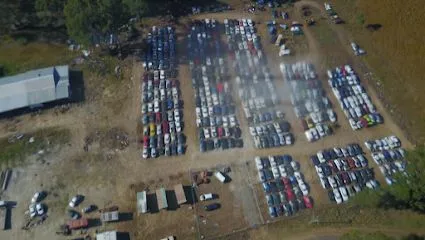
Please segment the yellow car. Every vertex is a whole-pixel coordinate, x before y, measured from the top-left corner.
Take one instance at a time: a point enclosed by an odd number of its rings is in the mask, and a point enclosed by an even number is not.
[[[155,124],[151,123],[149,128],[150,130],[150,135],[151,137],[155,136],[156,132],[156,128]]]

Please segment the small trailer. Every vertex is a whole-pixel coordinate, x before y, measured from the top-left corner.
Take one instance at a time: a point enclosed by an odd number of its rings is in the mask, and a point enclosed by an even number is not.
[[[156,190],[156,194],[158,207],[159,210],[163,209],[167,209],[168,208],[168,204],[165,189],[163,188],[161,188]]]
[[[72,220],[68,221],[67,225],[70,230],[75,230],[83,228],[87,228],[88,226],[88,220],[85,218],[80,218],[82,219]]]
[[[183,186],[182,184],[178,184],[174,186],[174,189],[177,200],[177,202],[179,205],[183,204],[187,202],[186,196],[184,191]]]
[[[214,173],[214,175],[220,182],[225,183],[226,179],[226,177],[219,171],[218,171]]]
[[[111,212],[105,212],[101,214],[100,218],[102,222],[109,222],[118,221],[119,219],[119,213],[118,211],[115,211]]]
[[[147,211],[147,204],[146,195],[146,191],[141,191],[143,192],[137,192],[136,197],[137,195],[137,205],[138,213],[146,213]]]

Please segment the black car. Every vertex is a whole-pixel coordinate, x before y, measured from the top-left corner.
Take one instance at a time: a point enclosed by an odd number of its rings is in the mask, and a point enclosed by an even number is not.
[[[212,211],[220,208],[222,206],[218,203],[214,203],[204,206],[204,210],[207,211]]]
[[[171,151],[171,155],[177,155],[177,145],[176,144],[172,144],[170,145]]]
[[[200,143],[200,150],[201,152],[205,152],[206,150],[206,142],[203,140],[201,140]]]
[[[224,138],[225,139],[221,139],[221,146],[223,150],[225,150],[229,148],[229,143],[228,139]]]
[[[241,139],[236,139],[235,142],[235,147],[239,148],[243,148],[243,140]]]
[[[319,161],[317,156],[316,155],[312,155],[314,156],[310,156],[312,157],[310,158],[313,164],[313,165],[318,166],[320,163],[320,161]]]
[[[214,142],[212,140],[208,140],[206,142],[208,152],[209,151],[214,149]]]
[[[219,149],[221,146],[221,140],[219,139],[214,139],[214,147],[215,149]]]
[[[335,202],[335,197],[333,192],[332,191],[328,191],[328,196],[330,200],[330,201]]]
[[[241,129],[239,127],[235,127],[233,133],[235,138],[240,138],[241,136]]]
[[[234,138],[229,138],[229,148],[235,148],[236,142]]]

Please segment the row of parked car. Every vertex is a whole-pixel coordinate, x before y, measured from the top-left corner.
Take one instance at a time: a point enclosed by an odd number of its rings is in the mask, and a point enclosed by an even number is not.
[[[315,155],[311,156],[311,160],[314,165],[322,187],[328,191],[329,199],[339,204],[346,201],[360,191],[365,187],[374,189],[380,186],[374,178],[374,173],[372,169],[368,167],[368,162],[363,153],[361,147],[357,144],[350,144],[345,147],[337,147],[320,151]]]
[[[145,72],[142,81],[141,95],[142,99],[141,108],[143,128],[143,149],[142,156],[144,159],[149,158],[155,158],[162,155],[166,156],[179,155],[184,154],[186,138],[183,133],[184,122],[182,109],[183,105],[181,98],[180,83],[177,78],[177,71],[176,66],[173,61],[175,54],[174,29],[171,27],[158,28],[154,26],[148,35],[147,40],[147,51],[145,64]]]
[[[279,101],[272,75],[267,67],[260,40],[256,33],[255,22],[251,19],[225,19],[224,22],[229,52],[230,59],[234,60],[233,67],[236,71],[237,75],[235,80],[238,86],[238,94],[241,100],[245,116],[249,123],[250,133],[253,139],[256,148],[266,148],[284,146],[293,144],[294,138],[291,132],[289,123],[285,120],[283,112],[278,109]]]
[[[287,155],[275,155],[277,156],[259,157],[255,157],[255,164],[258,171],[258,177],[263,187],[267,204],[268,206],[269,213],[272,218],[285,215],[286,216],[290,216],[305,208],[312,208],[313,206],[311,197],[309,195],[309,187],[305,181],[300,169],[299,163],[293,160],[291,156]]]
[[[201,21],[194,22],[188,35],[188,50],[190,56],[189,61],[192,78],[192,85],[195,91],[196,117],[196,124],[199,130],[200,151],[203,152],[215,149],[225,149],[239,147],[243,147],[243,141],[241,138],[241,131],[237,117],[235,104],[232,95],[231,86],[228,80],[226,63],[223,54],[220,38],[220,30],[217,22],[213,19],[205,19]]]
[[[391,135],[393,136],[382,137],[384,138],[374,140],[370,140],[365,142],[366,147],[372,152],[371,154],[372,158],[378,166],[381,172],[384,176],[387,184],[391,185],[395,182],[394,175],[399,172],[406,174],[406,167],[407,163],[405,159],[405,151],[401,147],[401,142],[397,136]]]
[[[151,31],[145,40],[147,48],[146,53],[143,58],[143,65],[146,70],[159,70],[176,69],[176,61],[175,54],[176,50],[175,39],[176,41],[174,30],[171,26],[163,27],[159,27],[153,26]]]
[[[290,88],[291,94],[290,98],[296,115],[300,120],[301,124],[305,131],[305,135],[308,141],[311,142],[316,141],[324,137],[332,134],[332,130],[329,123],[337,123],[337,118],[335,112],[333,111],[331,103],[327,97],[322,87],[320,80],[317,79],[317,75],[312,64],[305,62],[298,62],[293,64],[287,64],[281,63],[280,67],[284,80],[287,81]]]
[[[329,78],[328,82],[331,87],[334,94],[338,100],[342,109],[348,120],[353,130],[356,130],[382,123],[384,118],[377,112],[375,107],[371,101],[369,96],[364,88],[360,83],[360,79],[349,64],[344,66],[336,68],[327,72]]]

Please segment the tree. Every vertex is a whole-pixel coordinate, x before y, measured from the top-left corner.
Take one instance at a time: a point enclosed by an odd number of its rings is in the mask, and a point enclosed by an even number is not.
[[[79,42],[87,44],[91,43],[95,36],[105,36],[109,33],[116,33],[121,26],[129,20],[129,13],[127,7],[123,5],[121,0],[70,0],[65,4],[64,13],[66,21],[66,26],[70,37]]]
[[[393,195],[397,203],[402,205],[413,210],[421,212],[425,212],[425,173],[424,175],[425,167],[425,147],[420,147],[412,151],[408,151],[406,156],[407,164],[406,175],[402,174],[397,174],[395,178],[397,183],[388,189],[389,194]]]
[[[82,43],[90,43],[90,35],[95,27],[97,21],[96,12],[96,5],[94,1],[88,0],[69,0],[66,4],[64,8],[64,13],[66,21],[66,25],[68,33],[70,37]]]
[[[125,4],[129,11],[131,15],[135,16],[140,17],[146,14],[149,10],[149,4],[148,0],[123,0],[123,4]]]
[[[36,0],[35,3],[35,7],[37,14],[37,15],[44,23],[49,24],[55,25],[59,24],[63,24],[64,16],[63,12],[66,1],[67,0]]]

